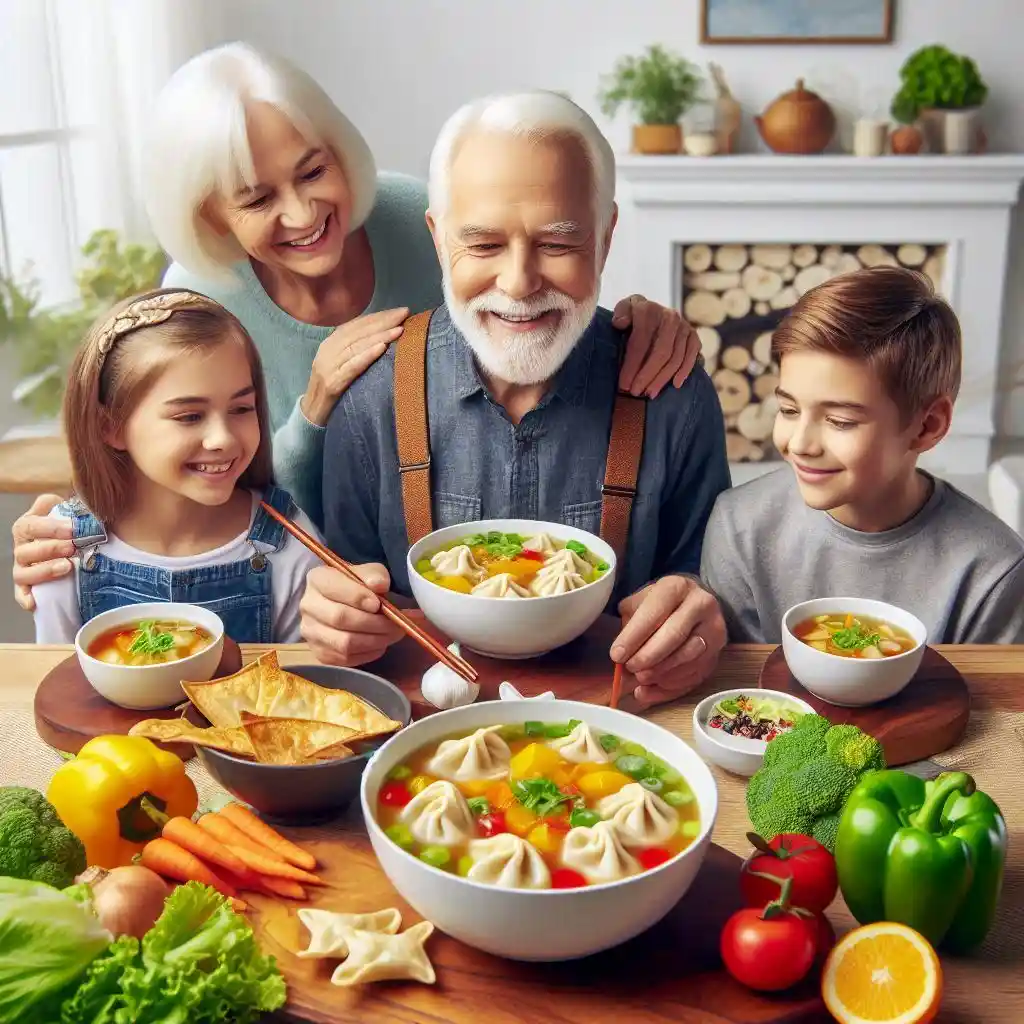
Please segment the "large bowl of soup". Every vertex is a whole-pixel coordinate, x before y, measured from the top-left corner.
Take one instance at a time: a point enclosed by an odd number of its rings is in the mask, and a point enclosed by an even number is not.
[[[836,597],[812,600],[793,606],[783,616],[781,635],[785,660],[794,678],[812,694],[831,704],[850,707],[870,705],[895,696],[909,683],[920,667],[927,640],[927,628],[918,618],[906,610],[882,601],[860,598]]]
[[[660,921],[688,891],[706,855],[717,813],[717,788],[710,770],[687,743],[649,721],[606,707],[554,699],[539,701],[491,701],[445,711],[417,721],[387,741],[373,757],[362,777],[361,802],[373,849],[384,872],[404,900],[439,929],[469,945],[498,956],[525,961],[553,961],[580,958],[623,943]]]
[[[407,566],[413,596],[426,617],[448,637],[475,652],[499,658],[528,658],[538,656],[573,641],[590,627],[611,600],[616,572],[616,558],[612,547],[588,531],[553,523],[516,519],[492,519],[445,527],[428,535],[409,548]]]
[[[149,710],[171,707],[186,699],[180,680],[205,681],[212,677],[220,661],[224,640],[224,624],[217,614],[200,606],[181,603],[156,602],[130,605],[104,612],[91,619],[80,628],[75,638],[76,654],[85,677],[98,693],[112,703],[128,709]]]

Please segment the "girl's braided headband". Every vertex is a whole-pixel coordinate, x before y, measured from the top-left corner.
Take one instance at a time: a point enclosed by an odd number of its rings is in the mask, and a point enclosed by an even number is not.
[[[192,292],[182,291],[165,293],[153,297],[137,300],[121,311],[108,322],[99,334],[97,345],[101,356],[106,357],[118,339],[137,329],[157,324],[168,320],[175,311],[191,306],[210,304],[210,300],[203,296]]]

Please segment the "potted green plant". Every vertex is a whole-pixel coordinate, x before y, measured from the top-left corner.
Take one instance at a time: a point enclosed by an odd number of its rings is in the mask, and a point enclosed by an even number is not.
[[[622,105],[629,105],[637,119],[632,131],[634,151],[649,154],[672,154],[680,152],[682,145],[681,117],[700,97],[702,79],[695,65],[655,43],[648,47],[643,55],[620,58],[610,75],[603,76],[599,96],[602,110],[607,117],[614,117]]]
[[[919,49],[909,56],[900,69],[901,87],[896,97],[905,113],[913,112],[915,119],[920,117],[931,150],[947,153],[967,153],[972,150],[977,136],[977,114],[989,90],[973,60],[968,57],[955,54],[943,45],[933,44]]]
[[[33,280],[19,281],[12,277],[0,277],[0,344],[11,344],[18,353],[21,379],[13,392],[15,399],[42,417],[57,417],[61,406],[68,367],[87,329],[100,314],[123,298],[158,286],[167,265],[166,255],[156,247],[136,243],[122,244],[115,230],[101,230],[94,233],[82,247],[83,265],[77,276],[80,300],[69,307],[48,308],[41,305],[38,283]]]
[[[917,107],[901,92],[894,96],[890,109],[891,118],[900,126],[890,134],[890,144],[893,155],[912,155],[919,152],[924,142],[923,134],[916,125],[917,117]]]

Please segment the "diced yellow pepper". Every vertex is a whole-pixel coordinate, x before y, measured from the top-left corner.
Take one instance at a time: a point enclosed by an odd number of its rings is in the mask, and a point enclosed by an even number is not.
[[[453,576],[440,576],[436,581],[440,586],[453,591],[469,594],[472,589],[472,585],[469,580],[463,577]]]
[[[571,781],[576,782],[584,776],[596,772],[609,770],[608,765],[598,763],[586,762],[575,765],[572,769],[571,774]]]
[[[523,806],[517,803],[505,810],[505,824],[509,831],[524,837],[529,833],[538,820],[535,814]]]
[[[616,793],[634,780],[622,773],[608,768],[590,773],[579,778],[576,784],[586,797],[592,800],[602,798]]]
[[[562,762],[560,755],[556,751],[542,743],[533,742],[513,756],[510,763],[509,778],[514,779],[520,779],[547,776],[559,767]]]
[[[546,823],[541,823],[533,828],[527,835],[527,840],[541,852],[547,854],[555,854],[559,851],[564,833],[552,828]]]
[[[493,809],[504,811],[516,804],[516,799],[510,787],[506,781],[490,784],[486,791],[485,795]]]
[[[459,787],[467,797],[476,797],[485,796],[488,790],[494,784],[490,781],[486,780],[471,780],[473,781],[459,782]]]
[[[570,763],[566,762],[562,762],[551,772],[550,777],[554,783],[560,787],[569,785],[573,783],[573,772],[574,766]]]
[[[410,792],[415,795],[421,792],[426,788],[434,781],[431,777],[424,775],[416,775],[407,782],[407,787]]]

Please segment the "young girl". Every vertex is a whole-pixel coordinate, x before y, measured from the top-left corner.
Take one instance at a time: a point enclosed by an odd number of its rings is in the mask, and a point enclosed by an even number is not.
[[[73,519],[76,572],[35,588],[37,643],[71,643],[81,624],[107,609],[143,602],[172,601],[203,605],[222,617],[226,633],[237,642],[298,642],[299,606],[307,572],[319,560],[259,506],[261,499],[315,536],[316,530],[286,492],[272,486],[269,420],[262,369],[253,343],[235,316],[198,292],[160,288],[122,303],[91,328],[71,368],[64,404],[64,428],[70,447],[75,496],[50,514]]]

